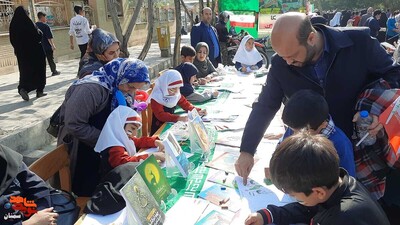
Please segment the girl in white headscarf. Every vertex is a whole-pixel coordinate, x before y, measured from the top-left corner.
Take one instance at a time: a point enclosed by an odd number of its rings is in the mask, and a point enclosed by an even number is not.
[[[141,128],[142,124],[141,118],[138,113],[131,108],[126,106],[118,106],[109,116],[101,132],[97,143],[95,147],[95,151],[101,154],[102,162],[101,164],[102,168],[102,174],[105,174],[114,168],[125,163],[132,162],[138,162],[145,159],[150,155],[147,154],[137,155],[137,149],[157,147],[159,148],[159,152],[152,153],[157,160],[164,161],[165,157],[163,152],[164,146],[160,140],[156,137],[145,137],[137,138],[137,131]]]
[[[330,21],[329,25],[332,27],[336,27],[340,26],[340,22],[342,14],[341,12],[336,12],[336,13],[332,19]]]
[[[155,81],[155,85],[152,92],[149,97],[150,104],[153,112],[151,134],[153,134],[161,127],[163,123],[168,122],[187,121],[188,119],[187,115],[183,116],[174,114],[175,109],[178,104],[183,110],[189,111],[195,108],[180,92],[180,87],[184,86],[183,85],[183,80],[181,75],[178,71],[174,70],[167,70]],[[207,113],[205,109],[196,108],[200,115],[206,115]]]
[[[254,38],[250,35],[246,35],[242,40],[236,53],[234,57],[233,61],[235,61],[235,66],[238,71],[245,72],[251,72],[252,70],[256,70],[262,67],[263,62],[262,58],[260,54],[257,50],[254,45]]]

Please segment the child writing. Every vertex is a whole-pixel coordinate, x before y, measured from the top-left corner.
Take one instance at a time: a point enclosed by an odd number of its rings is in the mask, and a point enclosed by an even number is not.
[[[193,63],[199,71],[197,75],[198,80],[199,84],[203,85],[210,81],[213,76],[217,73],[215,68],[212,63],[209,59],[208,57],[209,51],[209,46],[204,42],[199,42],[196,46],[195,51],[196,49],[196,55],[195,59]]]
[[[152,153],[157,160],[164,161],[165,157],[163,151],[164,147],[161,140],[157,140],[157,137],[145,137],[137,138],[137,131],[141,128],[142,124],[141,118],[136,111],[129,107],[125,106],[118,106],[109,116],[101,132],[95,147],[96,152],[100,153],[102,162],[102,173],[103,175],[120,165],[130,162],[138,162],[145,159],[150,155],[147,154],[137,155],[137,149],[146,148],[158,147],[159,152]]]
[[[153,90],[149,97],[150,104],[153,112],[151,134],[153,134],[161,127],[163,123],[168,122],[187,121],[188,119],[187,115],[177,115],[173,114],[177,105],[181,107],[184,110],[189,111],[195,108],[184,96],[180,94],[180,89],[183,85],[182,77],[178,71],[174,70],[167,70],[155,81],[155,85]],[[196,108],[200,115],[206,115],[207,113],[205,109]]]
[[[233,61],[235,61],[235,66],[238,71],[245,72],[250,72],[253,70],[257,70],[262,67],[263,61],[263,60],[260,54],[257,50],[254,45],[254,38],[250,35],[246,35],[241,41],[241,42],[237,51],[234,57]]]
[[[312,225],[323,224],[380,225],[388,225],[390,224],[384,212],[378,203],[372,199],[365,187],[343,169],[339,167],[339,159],[336,151],[331,141],[320,135],[310,135],[307,130],[287,138],[279,145],[273,154],[270,163],[271,178],[276,187],[295,198],[298,202],[291,203],[280,207],[272,205],[268,205],[267,207],[249,215],[245,222],[246,225],[281,224],[308,224]]]
[[[329,114],[329,108],[327,103],[323,96],[311,90],[300,90],[291,96],[285,105],[282,115],[282,121],[289,127],[284,134],[283,139],[302,129],[306,129],[310,131],[311,134],[321,134],[331,140],[335,147],[339,156],[339,160],[340,166],[347,170],[348,174],[354,177],[356,176],[354,157],[352,144],[342,130],[336,126]]]
[[[196,103],[203,102],[213,98],[217,98],[217,97],[219,93],[218,91],[212,91],[206,90],[201,93],[195,91],[193,87],[193,85],[195,85],[196,80],[196,76],[198,72],[197,68],[191,63],[186,62],[181,64],[175,69],[182,75],[183,81],[183,85],[184,86],[180,87],[180,92],[188,101]]]

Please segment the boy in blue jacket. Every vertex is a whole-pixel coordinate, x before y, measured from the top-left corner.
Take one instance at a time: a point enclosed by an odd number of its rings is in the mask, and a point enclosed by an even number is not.
[[[309,130],[311,134],[321,134],[326,137],[331,141],[332,141],[339,156],[339,166],[345,168],[349,174],[354,177],[356,176],[353,149],[351,141],[347,137],[341,129],[336,126],[329,114],[329,108],[325,99],[318,93],[314,91],[305,89],[307,90],[301,90],[292,95],[285,105],[282,115],[283,122],[289,127],[286,131],[282,139],[284,139],[293,134],[303,129]]]

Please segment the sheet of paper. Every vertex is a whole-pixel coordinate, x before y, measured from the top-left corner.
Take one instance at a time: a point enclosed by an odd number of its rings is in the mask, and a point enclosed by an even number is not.
[[[242,198],[242,207],[246,207],[250,209],[252,213],[265,207],[270,204],[281,206],[295,201],[293,198],[277,189],[273,184],[268,186],[262,183],[249,178],[247,182],[247,185],[243,185],[243,178],[238,176],[234,179],[236,180],[239,192]]]
[[[209,204],[209,202],[203,199],[186,197],[182,196],[175,204],[166,214],[166,219],[163,225],[180,225],[195,224],[199,219]]]
[[[81,224],[82,225],[110,225],[108,224],[117,225],[122,225],[127,224],[127,221],[125,221],[126,215],[126,208],[125,208],[120,211],[116,213],[104,216],[100,215],[91,214],[87,214]]]

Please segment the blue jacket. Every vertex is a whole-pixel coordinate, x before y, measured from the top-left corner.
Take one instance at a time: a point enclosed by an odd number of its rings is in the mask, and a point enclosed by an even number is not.
[[[329,46],[328,60],[329,60],[327,73],[325,77],[325,81],[321,84],[315,81],[308,72],[311,66],[301,68],[290,66],[279,56],[275,54],[272,58],[269,72],[266,83],[263,87],[257,101],[253,103],[252,111],[249,117],[242,137],[241,150],[249,153],[254,154],[258,145],[271,121],[281,106],[282,102],[296,92],[302,89],[311,89],[321,94],[327,100],[331,115],[337,126],[341,128],[347,137],[351,138],[353,131],[353,126],[352,119],[355,113],[355,106],[357,98],[361,91],[368,85],[382,78],[395,83],[400,81],[400,66],[394,63],[392,58],[386,52],[375,38],[371,38],[367,29],[363,28],[333,28],[322,25],[315,25],[315,28],[324,32],[325,38]]]
[[[397,35],[398,33],[392,30],[395,29],[396,29],[396,21],[394,17],[392,17],[387,20],[387,37],[392,37]]]
[[[220,55],[216,56],[214,54],[214,48],[220,48],[220,46],[214,46],[214,45],[210,36],[207,29],[208,29],[207,25],[202,22],[199,23],[194,25],[192,28],[190,35],[191,41],[191,45],[195,48],[198,42],[206,42],[209,47],[209,58],[210,60],[213,64],[215,67],[215,62],[221,62]],[[216,30],[214,27],[210,25],[217,38],[217,42],[218,40],[218,35]]]
[[[356,177],[356,173],[354,157],[353,148],[351,141],[346,136],[341,129],[336,126],[335,127],[335,131],[330,134],[328,138],[334,145],[339,157],[339,166],[345,169],[351,177]],[[286,138],[293,134],[293,130],[289,128],[288,128],[282,138],[282,141]]]

